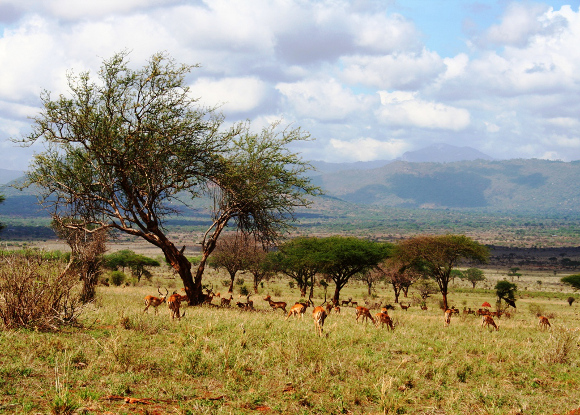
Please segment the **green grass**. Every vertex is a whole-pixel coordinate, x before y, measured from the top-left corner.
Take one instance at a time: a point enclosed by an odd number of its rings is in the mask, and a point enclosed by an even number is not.
[[[83,313],[84,328],[52,333],[21,331],[0,331],[0,413],[104,413],[243,414],[247,413],[358,414],[542,414],[563,413],[580,405],[580,372],[579,367],[580,319],[576,305],[571,307],[557,299],[540,297],[519,299],[517,312],[510,320],[500,319],[498,332],[480,328],[480,319],[470,316],[453,317],[450,327],[444,329],[442,313],[436,309],[437,295],[430,299],[427,312],[413,306],[406,312],[399,309],[389,312],[397,327],[394,332],[355,322],[354,310],[345,306],[340,314],[331,313],[324,326],[325,336],[316,337],[310,308],[303,320],[285,319],[282,311],[272,312],[263,298],[267,292],[282,291],[284,300],[291,304],[298,298],[287,289],[287,281],[271,281],[263,292],[252,297],[259,312],[203,307],[185,307],[186,315],[181,321],[170,321],[167,308],[163,303],[157,316],[151,311],[143,315],[142,297],[155,291],[153,287],[100,288],[98,302]],[[449,296],[454,303],[474,307],[493,298],[487,293],[454,292]],[[529,304],[540,306],[552,315],[552,331],[542,331],[528,308]],[[111,397],[151,398],[150,405],[128,404],[121,400],[110,400]],[[363,288],[353,283],[344,294],[361,301]],[[391,295],[381,287],[382,294]]]

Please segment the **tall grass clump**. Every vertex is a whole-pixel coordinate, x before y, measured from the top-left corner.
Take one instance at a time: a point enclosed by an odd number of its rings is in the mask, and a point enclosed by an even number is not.
[[[66,324],[75,324],[81,309],[76,288],[79,282],[78,277],[69,272],[68,265],[59,259],[47,259],[38,253],[34,252],[24,252],[22,253],[5,253],[0,256],[0,317],[6,329],[25,328],[33,328],[41,330],[55,329]]]

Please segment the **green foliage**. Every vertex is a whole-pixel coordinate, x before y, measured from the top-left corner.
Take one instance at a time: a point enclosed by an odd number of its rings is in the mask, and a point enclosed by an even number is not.
[[[123,284],[126,279],[126,275],[121,271],[112,271],[111,274],[111,283],[116,286],[119,286]]]
[[[517,285],[505,280],[496,283],[494,288],[496,292],[498,299],[502,299],[515,300],[515,294],[517,290]]]
[[[104,256],[105,267],[110,269],[116,271],[120,268],[124,269],[126,267],[131,269],[133,276],[137,277],[139,282],[143,276],[150,278],[151,274],[146,267],[160,267],[160,262],[154,259],[136,253],[130,250],[121,250]]]
[[[463,279],[469,281],[472,285],[475,290],[475,288],[477,283],[486,280],[485,276],[483,271],[477,268],[469,268],[463,272],[463,277],[460,277]]]
[[[580,290],[580,274],[575,274],[565,277],[561,278],[562,282],[571,286],[576,290]]]

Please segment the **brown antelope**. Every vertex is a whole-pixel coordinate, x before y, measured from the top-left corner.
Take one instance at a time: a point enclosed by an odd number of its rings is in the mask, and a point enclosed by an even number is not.
[[[340,308],[337,304],[335,307],[334,305],[334,309],[335,313],[340,314],[341,309]]]
[[[543,316],[538,316],[539,322],[539,324],[542,329],[546,329],[549,327],[551,327],[551,325],[547,317]]]
[[[377,329],[379,326],[379,322],[381,325],[381,329],[386,324],[388,329],[393,330],[394,330],[394,326],[392,320],[388,315],[388,314],[384,313],[380,312],[382,313],[378,313],[375,315],[376,319],[376,323]]]
[[[401,303],[399,304],[402,310],[407,311],[407,310],[410,306],[410,304],[406,306]]]
[[[180,313],[181,297],[179,294],[174,293],[167,299],[167,303],[170,311],[170,316],[172,320],[176,317],[179,319],[185,315],[185,311],[182,316]]]
[[[286,308],[287,303],[285,302],[275,302],[271,300],[271,296],[269,294],[267,297],[262,300],[267,301],[268,301],[274,312],[277,309],[281,309],[285,312],[283,313],[287,313]]]
[[[331,302],[329,303],[327,303],[326,308],[326,310],[325,310],[328,316],[330,314],[334,307],[333,303]]]
[[[323,328],[324,322],[327,316],[325,309],[321,306],[318,306],[314,308],[313,313],[313,318],[315,326],[316,331],[319,336],[322,336],[323,332]]]
[[[166,288],[166,293],[164,296],[160,291],[158,287],[158,291],[161,297],[160,298],[149,295],[145,297],[144,298],[145,303],[146,307],[145,306],[144,312],[147,312],[149,307],[153,305],[155,312],[156,315],[157,313],[157,307],[164,302],[165,302],[168,294],[168,290]]]
[[[382,307],[380,312],[386,314],[388,314],[388,308],[386,307]]]
[[[226,297],[221,298],[221,306],[224,307],[230,307],[231,301],[233,298],[233,297],[230,293],[230,297],[229,299],[225,298]]]
[[[450,325],[451,317],[451,316],[453,313],[451,309],[447,309],[445,312],[444,317],[444,327],[448,327]]]
[[[421,304],[420,308],[425,311],[428,310],[427,305],[425,304]]]
[[[489,326],[491,326],[496,329],[494,330],[499,330],[499,328],[496,324],[492,316],[490,315],[486,315],[482,317],[482,327]]]
[[[359,307],[356,307],[356,318],[357,324],[359,319],[362,315],[362,321],[364,322],[368,319],[370,319],[374,325],[375,324],[376,324],[375,320],[367,308],[361,306],[357,306]]]
[[[293,315],[297,317],[302,318],[308,306],[308,305],[298,302],[296,304],[291,307],[285,320],[286,320],[291,316]]]
[[[350,304],[350,300],[342,300],[341,305],[342,306],[348,306]]]

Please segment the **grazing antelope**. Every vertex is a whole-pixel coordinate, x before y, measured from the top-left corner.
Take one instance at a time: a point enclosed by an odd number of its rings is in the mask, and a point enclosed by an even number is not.
[[[496,329],[494,330],[499,330],[499,327],[498,327],[493,319],[493,317],[489,315],[486,315],[482,317],[482,327],[489,326],[491,326]]]
[[[156,315],[157,313],[157,307],[164,302],[165,302],[168,294],[168,290],[166,288],[166,293],[164,296],[160,291],[158,287],[158,291],[161,297],[160,298],[149,295],[145,297],[144,298],[145,303],[146,307],[145,306],[144,312],[147,312],[149,307],[153,305],[155,312]]]
[[[374,316],[376,317],[376,322],[375,324],[377,328],[379,327],[379,323],[381,324],[381,328],[383,328],[386,323],[388,329],[393,330],[394,330],[394,326],[392,320],[388,315],[388,314],[384,313],[380,312],[382,313],[378,313]]]
[[[359,307],[356,307],[356,318],[357,324],[359,319],[362,315],[362,322],[366,321],[366,319],[370,319],[374,325],[375,324],[376,324],[375,320],[367,308],[361,306],[357,306]]]
[[[181,296],[178,294],[174,293],[167,299],[167,303],[170,311],[170,316],[172,320],[176,317],[179,319],[185,315],[185,311],[182,316],[180,314]]]
[[[226,297],[221,298],[221,306],[224,307],[230,307],[231,299],[232,301],[233,297],[231,294],[229,299],[225,298]]]
[[[401,303],[399,304],[402,310],[407,311],[407,310],[410,306],[410,304],[406,306]]]
[[[314,308],[313,313],[313,318],[315,326],[316,331],[319,336],[322,336],[323,332],[323,328],[324,322],[327,316],[325,309],[321,306],[318,306]]]
[[[283,313],[287,313],[286,308],[287,303],[285,302],[275,302],[271,300],[271,296],[269,294],[267,297],[262,300],[267,301],[268,301],[274,312],[277,309],[281,309],[285,312]]]
[[[350,304],[350,300],[342,300],[341,305],[342,306],[348,306]]]
[[[351,299],[350,303],[351,307],[356,307],[358,306],[358,302],[356,301],[352,301]]]
[[[538,316],[539,320],[539,324],[542,329],[546,329],[549,327],[551,327],[551,325],[547,317],[543,316]]]
[[[291,307],[285,320],[286,320],[291,316],[293,315],[297,317],[302,318],[308,306],[308,305],[298,302],[296,304]]]
[[[445,312],[444,317],[444,327],[448,327],[450,325],[451,317],[451,316],[453,313],[451,309],[447,309]]]

